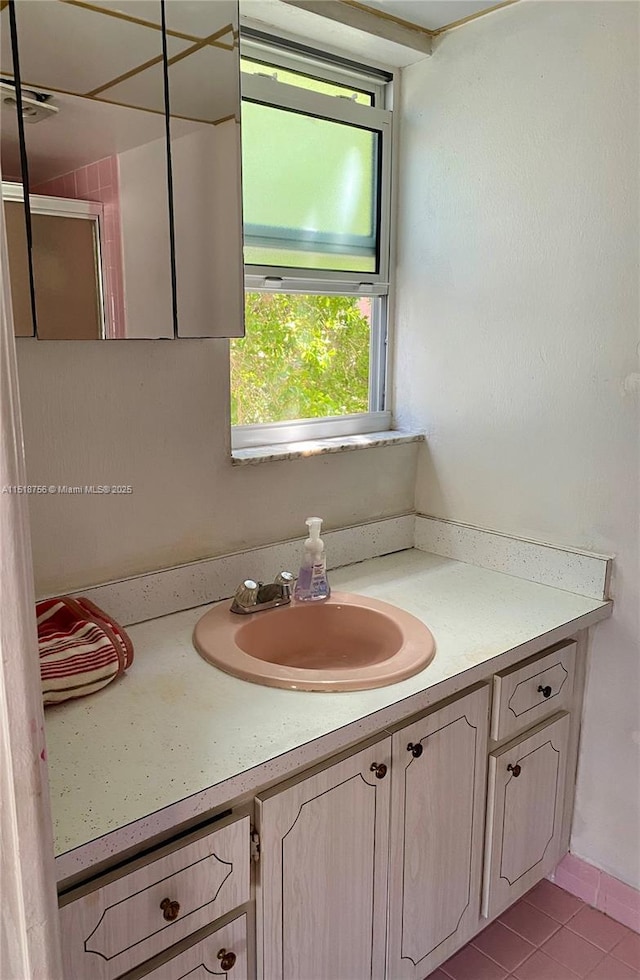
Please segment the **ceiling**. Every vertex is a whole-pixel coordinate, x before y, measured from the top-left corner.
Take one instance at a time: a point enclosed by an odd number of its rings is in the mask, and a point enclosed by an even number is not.
[[[161,3],[157,0],[25,0],[15,5],[23,92],[44,95],[59,112],[24,128],[33,186],[97,160],[164,137],[164,90]],[[237,115],[238,95],[237,62],[238,33],[237,8],[233,0],[204,3],[199,0],[166,0],[167,50],[172,140],[200,125],[218,123]],[[0,153],[3,172],[15,179],[21,172],[16,110],[3,99],[0,108]],[[8,7],[0,2],[0,71],[4,79],[14,79]]]
[[[432,50],[432,46],[446,30],[514,3],[519,0],[240,0],[241,25],[294,40],[303,40],[369,64],[402,69],[428,56]]]
[[[16,5],[16,13],[21,75],[23,88],[75,96],[94,101],[107,102],[163,114],[164,106],[161,7],[159,0],[98,0],[92,3],[73,0],[32,0]],[[237,112],[237,24],[234,20],[235,6],[233,2],[203,3],[199,0],[166,0],[168,70],[172,115],[210,123]],[[0,12],[0,69],[4,78],[13,78],[8,6]]]
[[[360,5],[396,18],[432,32],[438,32],[461,21],[488,11],[502,5],[503,0],[454,0],[359,0]]]

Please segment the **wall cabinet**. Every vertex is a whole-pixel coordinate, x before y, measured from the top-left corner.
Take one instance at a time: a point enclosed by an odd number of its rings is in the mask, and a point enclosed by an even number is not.
[[[552,869],[566,850],[572,779],[577,755],[580,691],[575,692],[577,646],[572,642],[557,645],[384,731],[372,740],[258,794],[254,802],[254,831],[242,808],[226,817],[84,885],[60,898],[65,974],[74,980],[183,980],[202,980],[210,975],[250,980],[254,959],[259,980],[422,980]],[[250,881],[253,868],[256,932],[254,958]],[[250,840],[259,845],[251,861]]]
[[[175,337],[230,337],[243,335],[243,285],[240,108],[239,12],[237,0],[190,2],[183,0],[103,0],[89,4],[43,0],[0,5],[2,92],[0,138],[3,178],[16,184],[25,201],[12,207],[9,260],[18,335],[50,340],[169,339]],[[43,200],[67,211],[94,207],[96,221],[55,220],[48,209],[42,214]],[[22,118],[31,124],[21,127],[16,107],[18,80],[21,88]],[[11,41],[10,20],[16,30]]]

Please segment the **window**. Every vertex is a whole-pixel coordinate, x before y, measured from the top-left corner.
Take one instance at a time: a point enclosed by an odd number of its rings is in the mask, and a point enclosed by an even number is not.
[[[391,148],[390,75],[294,47],[274,46],[274,41],[252,33],[241,44],[242,92],[242,146],[245,270],[246,338],[231,341],[232,443],[235,448],[300,439],[388,429],[390,416],[384,410],[384,371],[386,359],[386,315],[389,286],[389,243]]]

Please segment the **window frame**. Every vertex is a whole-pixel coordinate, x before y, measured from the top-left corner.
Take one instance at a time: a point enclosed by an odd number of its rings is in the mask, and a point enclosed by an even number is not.
[[[265,64],[265,74],[242,73],[241,95],[243,100],[346,124],[378,133],[380,142],[379,159],[377,231],[377,272],[354,272],[267,266],[245,263],[245,292],[280,292],[325,295],[340,295],[371,298],[371,330],[369,350],[369,411],[352,415],[231,426],[232,450],[314,439],[347,436],[388,430],[391,426],[391,415],[386,406],[386,380],[391,237],[393,120],[390,106],[394,73],[362,65],[250,31],[243,31],[241,39],[241,57]],[[267,73],[280,67],[372,95],[372,105],[365,105],[340,96],[323,94],[277,80]]]

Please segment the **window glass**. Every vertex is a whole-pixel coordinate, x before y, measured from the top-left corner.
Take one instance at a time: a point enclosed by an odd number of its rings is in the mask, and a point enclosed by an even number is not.
[[[387,107],[392,76],[303,49],[282,48],[246,34],[242,42],[242,137],[245,276],[245,338],[231,341],[231,396],[232,446],[239,449],[302,438],[311,430],[315,438],[378,430],[391,424],[385,409],[385,381],[391,185],[392,112]]]
[[[321,418],[369,411],[369,359],[372,307],[372,299],[349,296],[246,292],[246,337],[231,341],[231,413],[233,425],[274,422],[308,418]]]
[[[292,85],[323,94],[345,98],[363,105],[374,105],[374,99],[370,92],[365,92],[352,87],[316,78],[310,75],[246,58],[241,58],[241,69],[244,73],[267,75],[287,84]]]
[[[245,100],[242,107],[242,138],[245,263],[255,265],[288,266],[301,269],[323,269],[358,272],[376,272],[378,268],[377,242],[379,133],[356,126]]]

